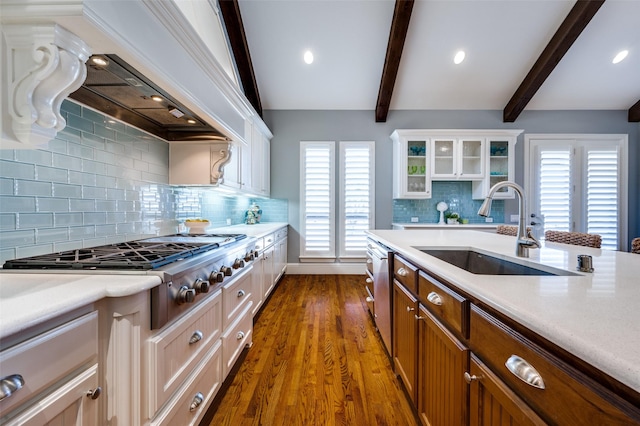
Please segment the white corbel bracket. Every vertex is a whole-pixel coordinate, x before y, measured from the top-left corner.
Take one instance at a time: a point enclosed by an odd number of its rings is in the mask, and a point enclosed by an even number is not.
[[[86,78],[87,73],[85,63],[91,54],[88,45],[75,35],[58,25],[3,25],[2,30],[6,44],[3,69],[8,98],[7,108],[10,117],[12,134],[20,142],[31,147],[42,145],[55,138],[56,134],[66,126],[66,122],[60,113],[61,104],[66,97],[80,87]]]
[[[217,184],[222,183],[224,174],[224,165],[230,160],[231,154],[231,144],[225,143],[223,144],[216,144],[212,145],[210,150],[211,156],[211,165],[210,184]]]

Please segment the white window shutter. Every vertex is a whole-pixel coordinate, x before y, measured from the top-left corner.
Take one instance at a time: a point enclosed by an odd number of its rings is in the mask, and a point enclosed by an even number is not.
[[[335,142],[301,142],[301,174],[300,178],[301,186],[301,258],[313,258],[331,260],[335,258],[335,185],[334,181],[335,169]]]
[[[340,228],[340,257],[343,261],[363,259],[366,255],[366,236],[365,231],[372,228],[374,223],[374,196],[375,192],[374,183],[374,142],[344,142],[340,143]]]
[[[618,201],[619,197],[618,184],[618,150],[588,150],[586,162],[587,169],[586,178],[587,191],[586,189],[587,232],[602,235],[602,248],[616,250],[618,246],[617,236],[618,230]]]
[[[549,230],[570,231],[572,227],[571,194],[571,149],[560,150],[556,149],[541,149],[540,153],[539,186],[539,206],[540,212],[544,217],[545,231]]]

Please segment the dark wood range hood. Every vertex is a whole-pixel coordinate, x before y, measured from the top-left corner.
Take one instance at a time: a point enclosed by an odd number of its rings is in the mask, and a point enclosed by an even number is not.
[[[146,131],[164,140],[171,141],[228,140],[222,133],[208,124],[116,55],[115,54],[93,55],[87,62],[87,78],[80,88],[69,95],[70,98],[124,122]],[[105,59],[104,64],[97,64],[92,60],[97,57]],[[158,102],[151,97],[160,96]]]

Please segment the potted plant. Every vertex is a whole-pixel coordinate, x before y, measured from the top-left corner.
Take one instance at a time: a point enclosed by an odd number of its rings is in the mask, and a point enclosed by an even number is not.
[[[447,224],[456,224],[458,223],[459,215],[458,213],[452,212],[447,212],[445,215],[445,216],[447,220]]]

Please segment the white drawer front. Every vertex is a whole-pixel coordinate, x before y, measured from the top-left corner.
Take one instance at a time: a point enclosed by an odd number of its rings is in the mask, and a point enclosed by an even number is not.
[[[95,361],[98,353],[98,312],[94,311],[1,352],[0,357],[0,378],[16,374],[21,375],[25,386],[0,402],[0,412],[4,414],[36,395],[47,387],[64,378],[81,367]]]
[[[180,391],[167,405],[165,409],[151,422],[151,426],[190,426],[198,424],[208,406],[219,390],[223,380],[221,359],[222,349],[220,339],[206,355],[201,363],[197,366]]]
[[[249,304],[235,323],[225,331],[222,338],[223,352],[223,377],[227,377],[239,355],[244,347],[252,344],[252,337],[253,319],[251,313],[251,304]]]
[[[235,280],[223,286],[223,328],[225,329],[235,320],[239,313],[243,311],[249,302],[251,304],[253,287],[252,279],[251,268],[243,268]]]
[[[168,328],[149,340],[149,350],[150,354],[149,367],[149,407],[148,414],[149,418],[153,417],[157,411],[182,383],[200,361],[205,352],[219,340],[222,330],[222,292],[219,288],[206,302],[197,306],[187,315]]]

